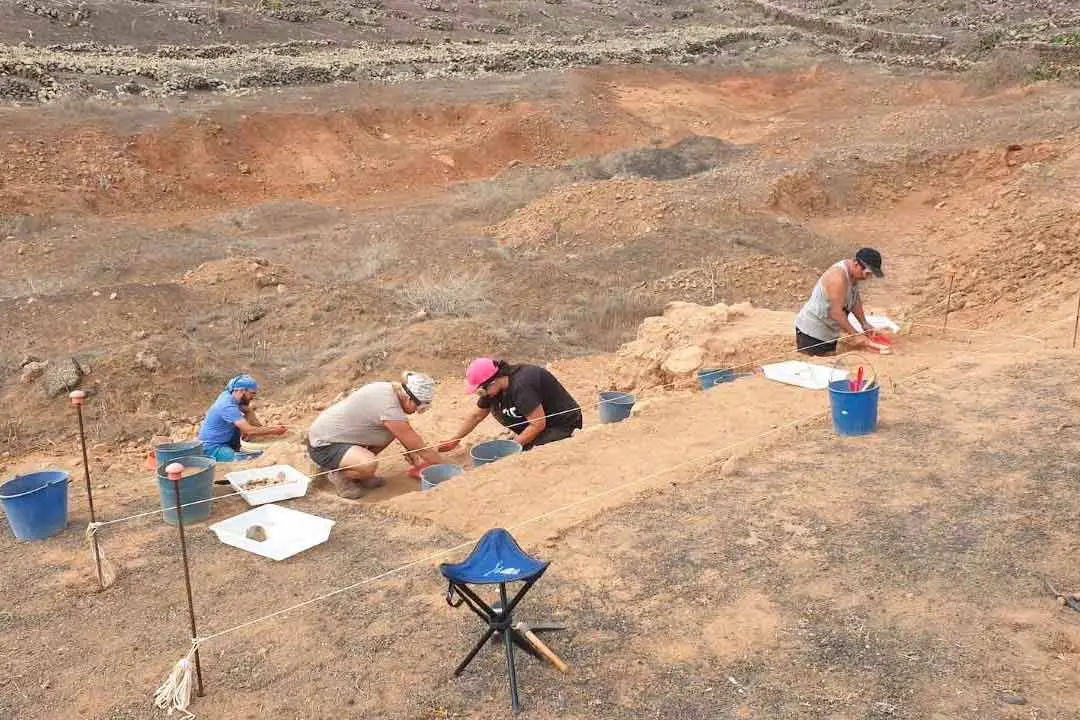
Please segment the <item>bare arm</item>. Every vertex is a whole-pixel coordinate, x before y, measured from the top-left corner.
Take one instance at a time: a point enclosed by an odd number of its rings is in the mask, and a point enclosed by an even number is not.
[[[442,456],[434,449],[425,447],[425,443],[421,436],[414,430],[408,421],[389,421],[384,421],[384,425],[405,448],[428,464],[438,464],[443,462]]]
[[[286,430],[283,426],[264,427],[260,425],[254,425],[249,422],[247,418],[237,420],[234,424],[240,431],[242,437],[259,437],[285,434]]]
[[[476,407],[467,415],[462,424],[451,440],[452,441],[459,441],[470,433],[490,414],[490,410],[484,408]]]
[[[546,414],[542,405],[538,405],[534,410],[527,415],[528,425],[516,437],[517,442],[523,446],[529,445],[546,427]]]
[[[847,336],[859,335],[847,318],[847,312],[844,308],[844,303],[848,282],[841,270],[837,269],[833,272],[830,272],[824,280],[824,287],[829,303],[829,318],[836,322]]]
[[[864,332],[871,332],[873,329],[865,315],[861,297],[857,295],[855,306],[850,310],[859,322]]]

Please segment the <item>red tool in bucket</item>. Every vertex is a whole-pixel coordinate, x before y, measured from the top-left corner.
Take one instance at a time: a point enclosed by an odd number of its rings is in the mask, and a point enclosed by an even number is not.
[[[861,390],[864,377],[864,366],[859,366],[857,370],[856,379],[848,381],[850,391],[857,392]]]

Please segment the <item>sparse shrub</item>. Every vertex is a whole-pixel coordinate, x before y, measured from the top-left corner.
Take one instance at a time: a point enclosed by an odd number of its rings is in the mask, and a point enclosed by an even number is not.
[[[426,312],[432,316],[468,317],[477,313],[490,305],[489,295],[491,288],[490,281],[479,273],[471,275],[452,275],[447,273],[434,276],[423,276],[398,290],[398,298],[402,305],[415,312]]]
[[[634,337],[638,326],[645,317],[660,314],[663,308],[663,301],[652,296],[636,294],[617,289],[612,289],[595,296],[579,296],[574,298],[575,306],[564,310],[551,318],[550,329],[565,342],[598,351],[611,352]]]
[[[1072,32],[1059,34],[1051,38],[1050,42],[1055,45],[1076,46],[1080,46],[1080,31],[1074,31]]]
[[[981,51],[990,51],[996,47],[1006,38],[1006,34],[1004,30],[998,29],[993,31],[984,33],[979,36],[976,43],[977,49]]]
[[[114,281],[120,279],[131,267],[130,261],[126,257],[102,255],[89,262],[87,267],[90,277],[97,281]]]
[[[1030,69],[1028,73],[1028,81],[1035,82],[1060,79],[1061,74],[1060,69],[1055,67],[1042,63]]]
[[[991,92],[1031,81],[1031,73],[1040,64],[1037,57],[1033,53],[997,48],[988,57],[986,61],[972,70],[969,76],[969,81],[976,89],[986,92]]]
[[[355,361],[353,367],[355,373],[354,377],[358,377],[363,374],[369,373],[381,367],[389,357],[391,349],[389,340],[383,331],[369,335],[356,344],[362,345],[362,349],[355,355]]]
[[[332,278],[340,281],[355,282],[362,281],[377,277],[379,273],[394,263],[400,256],[400,250],[396,244],[390,241],[376,241],[363,244],[357,244],[340,259],[331,270]]]

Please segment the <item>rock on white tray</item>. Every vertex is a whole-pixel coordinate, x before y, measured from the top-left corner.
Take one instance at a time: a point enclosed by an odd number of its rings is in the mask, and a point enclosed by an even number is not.
[[[252,507],[272,502],[304,496],[311,482],[311,478],[289,465],[284,464],[230,472],[225,475],[226,480],[231,484]],[[255,479],[276,476],[279,472],[283,472],[288,482],[282,484],[263,487],[249,491],[245,489],[247,483]]]
[[[221,542],[274,560],[282,560],[327,541],[335,521],[277,505],[264,505],[211,525],[209,529],[213,531]],[[260,526],[265,533],[265,540],[256,540],[247,537],[247,530],[254,526]]]
[[[800,361],[788,361],[762,366],[765,375],[768,379],[813,390],[822,390],[827,388],[830,381],[846,379],[849,374],[847,370]]]

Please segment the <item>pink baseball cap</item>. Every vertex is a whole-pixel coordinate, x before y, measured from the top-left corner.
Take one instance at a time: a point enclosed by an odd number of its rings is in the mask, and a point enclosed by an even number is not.
[[[475,393],[480,386],[494,378],[498,371],[498,367],[493,359],[483,357],[477,358],[470,363],[465,373],[466,387],[466,394],[470,394]]]

